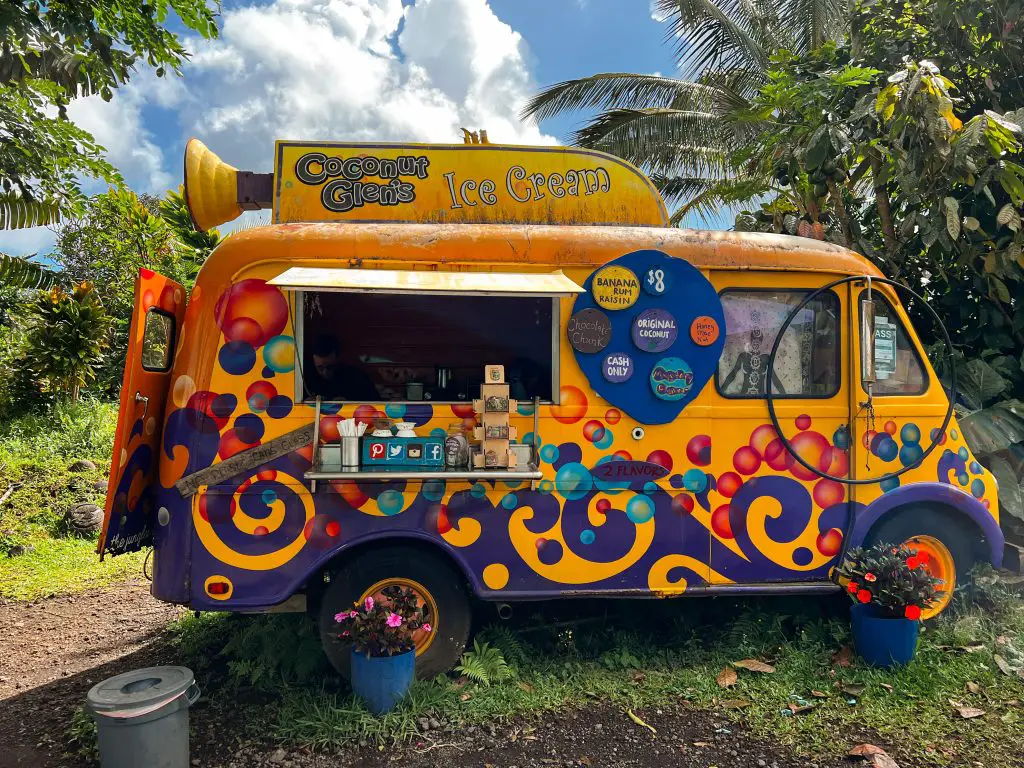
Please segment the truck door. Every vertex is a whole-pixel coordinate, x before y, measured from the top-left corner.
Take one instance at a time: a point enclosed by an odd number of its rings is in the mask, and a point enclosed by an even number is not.
[[[160,445],[165,403],[168,392],[175,347],[184,316],[186,297],[184,288],[174,281],[146,269],[141,269],[135,284],[135,310],[131,322],[105,508],[105,520],[97,552],[115,555],[138,550],[151,543],[154,492],[158,469]]]
[[[825,581],[831,563],[840,551],[850,499],[849,487],[824,479],[796,462],[770,421],[765,399],[768,357],[785,320],[811,292],[825,282],[820,275],[796,272],[726,272],[715,275],[725,313],[727,338],[711,394],[713,456],[721,467],[709,521],[711,533],[711,580],[712,584]],[[781,341],[771,384],[775,407],[784,435],[794,451],[821,471],[843,477],[849,473],[850,386],[845,371],[849,371],[848,286],[818,296],[796,314]]]

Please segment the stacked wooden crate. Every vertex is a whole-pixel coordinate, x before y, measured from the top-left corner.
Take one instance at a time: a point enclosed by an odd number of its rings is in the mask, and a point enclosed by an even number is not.
[[[481,450],[473,456],[474,468],[513,468],[517,465],[515,455],[510,449],[510,442],[517,437],[517,429],[510,425],[510,415],[517,407],[516,401],[509,398],[510,386],[505,381],[504,367],[500,365],[487,365],[485,369],[485,380],[481,388],[481,398],[473,401],[474,410],[481,424],[475,428],[475,437],[480,442]]]

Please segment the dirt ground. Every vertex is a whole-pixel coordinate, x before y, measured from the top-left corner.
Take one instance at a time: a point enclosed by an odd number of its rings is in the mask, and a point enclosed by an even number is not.
[[[535,768],[551,766],[635,766],[695,768],[836,768],[853,764],[843,762],[808,762],[751,736],[714,714],[684,707],[636,712],[657,731],[656,735],[631,723],[620,709],[600,704],[586,710],[557,713],[536,721],[470,728],[458,734],[428,732],[418,741],[400,750],[357,749],[315,754],[305,750],[287,750],[268,744],[237,745],[221,716],[216,717],[200,703],[193,711],[193,765],[223,768],[324,768],[328,766],[424,768],[441,765],[451,768]],[[34,602],[0,605],[0,768],[81,766],[79,759],[66,755],[68,725],[91,685],[108,677],[139,667],[178,662],[163,629],[183,610],[152,600],[145,584],[131,584],[120,588]]]

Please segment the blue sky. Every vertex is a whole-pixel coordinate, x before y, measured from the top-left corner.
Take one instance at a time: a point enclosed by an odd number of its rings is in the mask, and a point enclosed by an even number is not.
[[[649,0],[275,0],[236,0],[225,2],[219,41],[185,40],[193,55],[181,78],[159,80],[150,73],[141,73],[108,104],[94,97],[73,103],[71,117],[93,133],[134,190],[158,193],[181,182],[181,157],[186,139],[197,135],[225,160],[242,169],[269,171],[275,138],[321,140],[458,141],[458,127],[487,128],[492,142],[562,143],[587,115],[568,115],[533,126],[517,119],[522,103],[539,88],[559,81],[606,71],[674,74],[672,46],[665,41],[665,27],[652,18]],[[49,251],[54,233],[41,229],[0,233],[0,251],[19,254]]]

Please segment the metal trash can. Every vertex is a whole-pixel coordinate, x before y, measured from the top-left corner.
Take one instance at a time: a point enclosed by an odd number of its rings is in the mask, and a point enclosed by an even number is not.
[[[97,725],[98,743],[102,768],[189,768],[189,708],[199,698],[200,692],[191,670],[176,665],[140,669],[112,677],[92,687],[87,695],[86,706]]]

